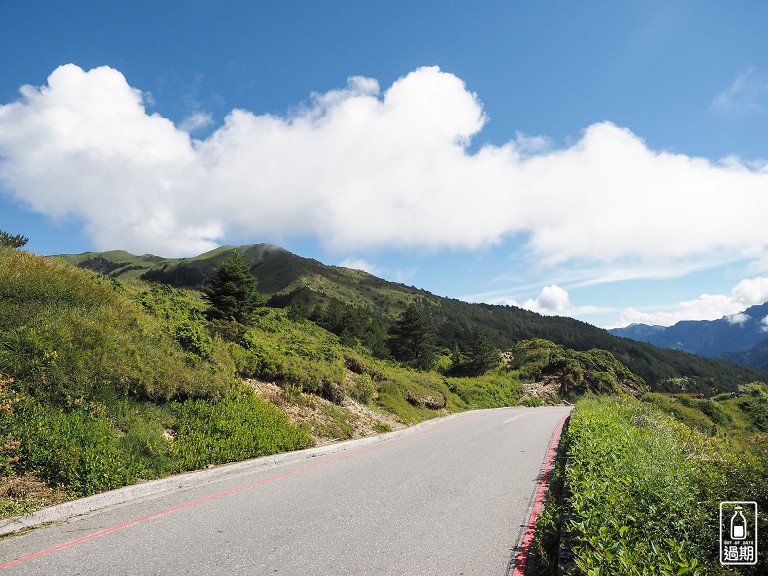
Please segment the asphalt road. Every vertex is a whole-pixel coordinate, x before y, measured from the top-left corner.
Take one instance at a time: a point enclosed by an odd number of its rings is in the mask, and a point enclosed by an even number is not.
[[[257,467],[241,474],[179,491],[142,498],[0,540],[0,574],[47,575],[177,575],[188,574],[225,575],[511,575],[516,549],[522,538],[553,432],[568,411],[568,407],[517,408],[462,413],[367,445],[346,445],[345,450],[311,458],[296,458],[271,467]]]

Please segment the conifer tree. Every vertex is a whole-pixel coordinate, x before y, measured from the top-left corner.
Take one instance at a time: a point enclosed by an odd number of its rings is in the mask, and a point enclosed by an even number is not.
[[[469,355],[470,359],[468,368],[471,374],[476,375],[481,375],[498,365],[501,359],[501,354],[490,339],[478,329],[476,328],[472,330],[472,337],[470,344]]]
[[[15,248],[20,248],[24,246],[28,242],[28,238],[18,234],[12,236],[8,233],[4,231],[0,230],[0,246],[3,246]]]
[[[389,339],[389,345],[393,356],[398,360],[417,368],[426,369],[431,367],[436,352],[435,345],[436,336],[435,331],[422,309],[416,304],[410,304],[401,317],[390,330]]]
[[[210,319],[234,320],[241,323],[246,323],[252,316],[256,308],[264,304],[257,288],[257,280],[245,264],[241,254],[238,250],[234,250],[230,259],[215,268],[212,274],[202,286],[203,296],[208,302],[210,306],[205,315]]]

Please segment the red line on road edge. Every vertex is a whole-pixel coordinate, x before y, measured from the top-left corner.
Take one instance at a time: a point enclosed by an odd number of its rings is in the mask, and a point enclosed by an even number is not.
[[[515,560],[514,569],[511,576],[524,576],[527,566],[530,550],[532,546],[535,533],[535,525],[539,517],[543,503],[548,481],[552,466],[553,456],[558,444],[562,428],[569,415],[565,415],[562,419],[554,431],[552,440],[549,447],[539,486],[523,540]]]
[[[437,430],[454,425],[462,421],[475,416],[475,414],[469,413],[445,423],[421,431],[371,445],[352,452],[346,453],[310,464],[253,482],[192,501],[89,535],[76,540],[59,545],[0,565],[0,570],[32,560],[58,551],[63,550],[153,519],[168,514],[260,485],[276,480],[303,472],[344,459],[400,442],[404,440],[424,435]]]

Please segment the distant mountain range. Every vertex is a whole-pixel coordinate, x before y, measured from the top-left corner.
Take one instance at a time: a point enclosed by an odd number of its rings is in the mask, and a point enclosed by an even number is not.
[[[571,318],[544,316],[512,306],[473,304],[435,295],[420,289],[384,280],[359,270],[327,265],[315,260],[301,257],[277,246],[258,244],[238,247],[225,246],[193,258],[168,259],[152,255],[138,256],[121,251],[56,256],[77,266],[125,281],[153,281],[185,289],[198,289],[214,268],[229,258],[234,249],[238,249],[258,280],[259,290],[272,307],[302,306],[306,309],[334,306],[388,326],[400,316],[410,303],[422,302],[436,330],[440,347],[452,348],[457,345],[464,349],[471,339],[473,329],[478,329],[488,336],[499,349],[506,350],[521,339],[542,338],[575,350],[603,349],[612,352],[616,358],[656,390],[679,390],[679,380],[683,377],[689,390],[709,392],[716,385],[722,390],[735,390],[738,385],[755,380],[768,380],[768,373],[716,359],[708,359],[611,335],[608,331]]]
[[[624,328],[609,330],[614,335],[652,344],[661,347],[679,350],[711,358],[718,358],[763,370],[768,370],[768,302],[763,304],[750,307],[743,312],[712,321],[682,321],[669,327],[634,324]]]

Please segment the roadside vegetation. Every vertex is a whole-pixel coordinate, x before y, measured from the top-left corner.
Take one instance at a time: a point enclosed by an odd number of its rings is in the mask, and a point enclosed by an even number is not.
[[[0,435],[1,443],[0,515],[23,513],[50,503],[206,465],[311,446],[310,434],[289,422],[287,416],[246,388],[235,377],[235,363],[227,351],[227,342],[207,329],[200,297],[146,285],[129,290],[117,282],[12,248],[0,248]]]
[[[638,400],[625,397],[583,399],[577,403],[561,442],[560,456],[545,509],[539,522],[538,547],[543,558],[541,573],[555,574],[558,562],[572,569],[574,574],[602,575],[617,574],[703,575],[708,574],[764,574],[767,540],[764,526],[759,531],[760,561],[757,566],[723,567],[719,565],[719,502],[724,501],[757,501],[759,510],[768,510],[768,437],[760,426],[768,404],[768,386],[752,382],[737,399],[728,393],[710,400],[649,394]],[[574,555],[570,563],[567,552],[558,557],[560,544]]]

